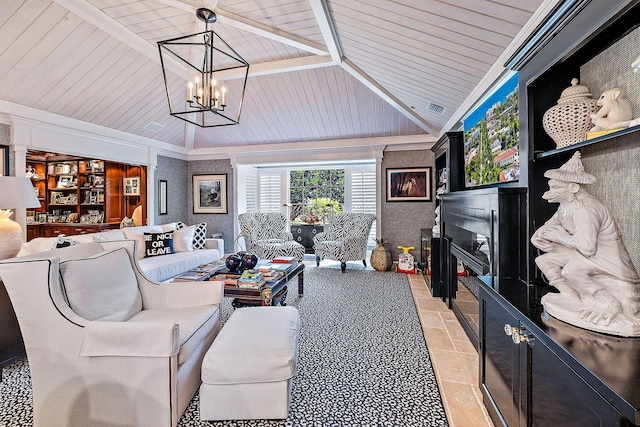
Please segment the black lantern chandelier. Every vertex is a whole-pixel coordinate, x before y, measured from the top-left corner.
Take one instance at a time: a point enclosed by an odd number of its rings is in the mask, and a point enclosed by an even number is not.
[[[205,23],[205,31],[198,33],[158,42],[161,63],[169,107],[171,115],[201,127],[213,127],[239,124],[249,68],[249,64],[214,31],[208,29],[209,24],[216,21],[216,14],[207,8],[199,8],[195,15]],[[176,60],[182,66],[186,66],[186,76],[188,80],[186,85],[177,84],[168,77],[167,66],[170,58]],[[221,85],[222,80],[228,83],[229,87]]]

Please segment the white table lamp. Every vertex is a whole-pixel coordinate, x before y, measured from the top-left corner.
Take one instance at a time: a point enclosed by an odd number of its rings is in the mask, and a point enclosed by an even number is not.
[[[15,257],[20,250],[22,243],[22,230],[20,224],[10,219],[12,213],[11,209],[40,207],[40,203],[38,199],[35,195],[34,188],[29,178],[24,177],[0,176],[0,260]]]

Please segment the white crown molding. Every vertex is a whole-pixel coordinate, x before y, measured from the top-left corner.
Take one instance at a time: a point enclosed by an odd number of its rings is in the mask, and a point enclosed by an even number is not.
[[[148,149],[152,148],[159,153],[164,153],[172,157],[187,159],[188,151],[184,148],[152,139],[131,134],[121,131],[25,106],[0,99],[0,117],[9,119],[7,124],[13,125],[22,120],[29,121],[32,128],[30,141],[19,141],[18,144],[33,148],[63,151],[69,154],[76,154],[85,156],[100,145],[108,147],[103,158],[131,163],[132,159],[127,160],[126,156],[134,153],[146,153]],[[135,154],[136,161],[139,161],[139,154]],[[144,163],[146,163],[146,154],[144,154]]]
[[[387,150],[393,146],[406,146],[406,150],[415,149],[429,148],[438,140],[430,134],[405,136],[385,137],[312,141],[272,144],[223,147],[192,149],[189,154],[189,160],[199,160],[229,158],[233,155],[241,156],[242,154],[259,155],[275,153],[282,157],[284,153],[306,153],[313,156],[318,155],[323,151],[328,151],[332,153],[340,153],[349,148],[368,149],[374,146],[387,146]]]

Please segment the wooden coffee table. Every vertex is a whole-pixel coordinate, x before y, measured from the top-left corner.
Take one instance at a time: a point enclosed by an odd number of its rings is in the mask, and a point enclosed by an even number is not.
[[[261,305],[286,305],[287,286],[288,282],[297,277],[298,281],[298,295],[302,297],[304,288],[304,263],[299,263],[286,272],[285,271],[283,276],[274,282],[268,283],[259,289],[224,288],[224,296],[234,298],[232,305],[235,308],[244,306]],[[214,281],[216,274],[223,274],[225,271],[219,271],[209,279]]]

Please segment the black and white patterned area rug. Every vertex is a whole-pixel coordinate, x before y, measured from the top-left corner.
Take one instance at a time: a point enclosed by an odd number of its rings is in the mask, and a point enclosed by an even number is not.
[[[342,274],[339,269],[310,267],[305,270],[305,293],[303,297],[297,297],[297,284],[295,280],[291,283],[287,303],[298,308],[301,319],[300,345],[297,371],[293,381],[292,400],[288,418],[284,420],[269,420],[205,422],[199,420],[198,399],[196,395],[180,420],[179,427],[209,426],[239,426],[256,427],[291,426],[447,426],[447,420],[410,289],[405,275],[370,271],[349,270]],[[32,416],[30,380],[27,362],[21,361],[6,368],[0,388],[0,426],[31,425]],[[225,299],[222,309],[223,320],[233,312],[229,299]]]

